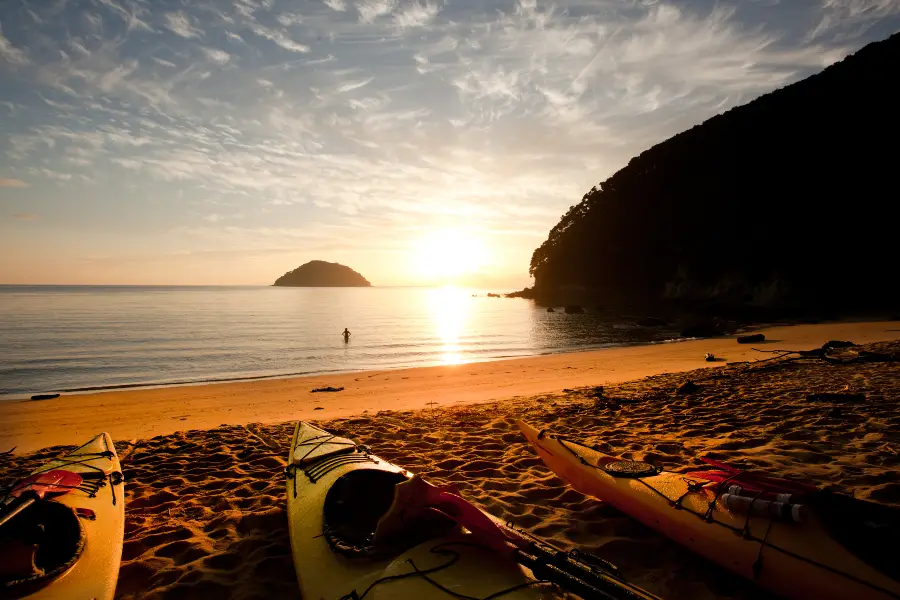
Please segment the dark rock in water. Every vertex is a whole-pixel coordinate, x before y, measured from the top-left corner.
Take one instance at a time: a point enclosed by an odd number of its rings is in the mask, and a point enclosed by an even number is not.
[[[274,286],[297,287],[368,287],[372,284],[360,274],[349,267],[336,263],[331,263],[319,260],[313,260],[283,275],[275,281]]]
[[[567,305],[564,310],[566,314],[580,314],[585,312],[581,306],[577,305]]]
[[[548,307],[546,310],[546,312],[550,313],[554,313],[555,311],[553,307]]]
[[[676,389],[676,393],[680,395],[684,395],[691,394],[695,393],[701,389],[701,387],[692,381],[689,380],[682,384]]]
[[[750,335],[739,336],[737,339],[737,343],[742,344],[746,344],[760,342],[765,341],[765,334],[752,334]]]
[[[806,396],[807,401],[820,402],[849,402],[853,403],[860,402],[864,402],[866,398],[865,394],[857,393],[849,393],[842,392],[838,393],[824,393],[810,394]]]
[[[694,338],[701,338],[714,337],[723,335],[723,331],[712,323],[706,322],[702,322],[689,325],[682,330],[681,337]]]
[[[487,297],[494,298],[501,298],[501,295],[499,294],[491,293],[487,293]]]
[[[39,394],[31,396],[31,400],[43,400],[54,399],[60,397],[60,393],[53,393],[49,394]]]
[[[317,388],[311,390],[312,393],[321,392],[339,392],[344,390],[344,387],[334,388],[336,387],[328,386],[327,387]]]
[[[708,362],[714,362],[716,361],[716,357],[711,353],[706,353],[705,356],[705,361]]]
[[[846,348],[856,346],[856,344],[852,342],[848,341],[831,340],[825,343],[822,347],[822,349],[829,350],[829,349]]]
[[[667,325],[667,322],[663,319],[658,318],[654,317],[644,317],[636,321],[636,325],[644,327],[659,327]]]
[[[324,408],[322,407],[316,407],[312,410],[324,410]]]

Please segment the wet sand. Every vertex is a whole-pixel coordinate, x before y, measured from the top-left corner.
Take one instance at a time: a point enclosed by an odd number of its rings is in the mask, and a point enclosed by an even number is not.
[[[900,396],[900,341],[867,345],[865,351],[894,354],[894,362],[828,363],[820,359],[783,360],[657,375],[596,388],[556,382],[569,389],[487,403],[387,411],[319,421],[319,425],[370,446],[373,452],[439,484],[452,484],[479,506],[561,546],[587,549],[617,564],[628,579],[669,600],[769,598],[762,591],[687,551],[598,501],[579,494],[553,475],[525,442],[515,424],[518,419],[578,437],[615,455],[651,461],[670,469],[699,465],[699,457],[705,456],[830,486],[865,499],[900,507],[900,418],[896,409]],[[230,425],[117,443],[127,481],[126,538],[117,599],[228,598],[232,599],[299,598],[287,535],[283,472],[293,423]],[[9,458],[0,472],[0,480],[23,473],[65,449],[58,447]],[[811,399],[809,395],[837,392],[863,395],[854,400]],[[678,394],[677,388],[690,379],[700,387],[691,394]]]

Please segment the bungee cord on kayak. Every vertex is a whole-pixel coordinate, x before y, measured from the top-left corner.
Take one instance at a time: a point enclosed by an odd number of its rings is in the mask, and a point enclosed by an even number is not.
[[[763,562],[762,550],[766,547],[854,582],[893,598],[900,598],[899,594],[838,568],[790,550],[768,540],[776,518],[769,514],[765,533],[760,537],[750,531],[753,503],[769,490],[759,488],[749,499],[748,510],[743,515],[743,527],[736,527],[714,518],[720,498],[729,491],[729,483],[741,481],[741,475],[754,477],[752,473],[733,469],[718,481],[701,482],[685,477],[680,478],[687,486],[687,490],[675,498],[671,498],[643,478],[661,474],[680,475],[684,474],[665,470],[639,461],[614,461],[604,464],[592,464],[572,448],[580,447],[593,452],[598,451],[587,445],[558,434],[551,434],[544,430],[537,433],[536,440],[551,438],[586,467],[604,472],[613,477],[623,477],[636,481],[666,501],[672,508],[697,517],[707,523],[717,525],[730,530],[746,540],[760,543],[752,569],[755,580],[762,576]],[[707,503],[703,513],[684,505],[684,499],[707,489],[714,492],[714,498]],[[621,468],[606,469],[608,465],[618,462],[637,462],[636,471],[648,474],[636,476]],[[783,481],[794,485],[794,491],[816,489],[801,483],[773,478],[761,477],[757,481]]]

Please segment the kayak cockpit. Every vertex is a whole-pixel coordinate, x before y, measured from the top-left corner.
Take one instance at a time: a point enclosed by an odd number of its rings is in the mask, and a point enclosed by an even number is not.
[[[37,501],[14,517],[0,529],[0,590],[3,597],[22,597],[33,593],[70,569],[79,559],[85,549],[85,533],[79,518],[73,509],[60,503],[51,501]]]
[[[378,557],[397,554],[426,540],[449,534],[458,529],[456,522],[437,511],[426,510],[397,493],[398,485],[408,482],[410,478],[402,473],[373,469],[358,469],[345,474],[336,480],[326,495],[323,511],[323,533],[332,550],[347,557]],[[389,535],[376,535],[377,530],[385,531],[385,518],[390,520]]]

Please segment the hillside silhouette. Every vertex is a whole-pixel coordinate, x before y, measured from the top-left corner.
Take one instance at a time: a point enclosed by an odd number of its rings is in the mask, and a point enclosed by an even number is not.
[[[532,257],[530,269],[536,285],[521,295],[551,301],[574,289],[599,302],[656,304],[693,309],[754,307],[851,310],[896,307],[899,299],[895,292],[897,211],[898,101],[896,75],[900,59],[900,33],[884,41],[871,44],[820,73],[714,117],[643,152],[617,173],[591,190],[564,215]]]
[[[349,267],[340,264],[317,260],[313,260],[281,276],[275,281],[274,286],[302,287],[368,287],[372,284],[360,274]]]

